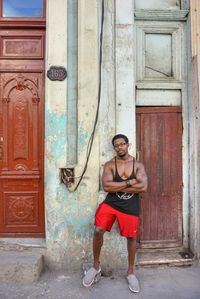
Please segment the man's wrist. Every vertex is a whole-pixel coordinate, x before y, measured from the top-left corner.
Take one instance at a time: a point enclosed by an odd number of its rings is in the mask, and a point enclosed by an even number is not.
[[[131,185],[131,184],[130,180],[129,180],[124,181],[126,182],[126,187],[130,187]]]

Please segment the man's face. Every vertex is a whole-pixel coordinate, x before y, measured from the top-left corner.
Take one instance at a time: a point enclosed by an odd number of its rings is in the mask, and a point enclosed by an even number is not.
[[[114,149],[119,157],[124,157],[128,152],[128,148],[129,144],[125,142],[126,141],[122,138],[118,138],[120,139],[115,139],[113,147],[114,147]]]

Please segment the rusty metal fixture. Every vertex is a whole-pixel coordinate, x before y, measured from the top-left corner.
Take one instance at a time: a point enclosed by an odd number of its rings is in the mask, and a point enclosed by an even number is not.
[[[60,171],[61,182],[65,184],[68,187],[66,188],[70,188],[74,182],[74,169],[72,168],[61,168]]]

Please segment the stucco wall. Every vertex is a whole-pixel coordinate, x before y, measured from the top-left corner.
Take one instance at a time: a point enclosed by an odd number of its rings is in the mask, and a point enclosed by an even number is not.
[[[192,102],[189,108],[190,130],[190,159],[191,163],[190,190],[190,243],[191,249],[197,258],[200,259],[200,191],[199,187],[200,179],[200,173],[199,169],[200,159],[200,141],[199,137],[200,133],[200,125],[199,121],[200,117],[199,104],[200,100],[199,95],[200,73],[200,45],[199,34],[200,8],[200,4],[198,0],[190,0],[191,8],[190,18],[191,24],[191,60],[188,61],[191,66],[192,76],[192,85],[190,90],[192,95]]]
[[[98,203],[102,201],[105,195],[99,188],[100,175],[103,164],[112,157],[113,153],[110,141],[112,136],[116,133],[121,132],[128,135],[132,144],[131,153],[135,153],[135,81],[134,74],[135,70],[134,37],[134,1],[128,0],[122,4],[121,0],[105,0],[104,40],[103,47],[102,86],[102,93],[99,120],[89,163],[83,180],[77,191],[73,192],[68,190],[65,185],[60,183],[59,168],[71,166],[68,155],[70,145],[68,136],[69,132],[67,126],[69,112],[67,102],[67,80],[60,82],[56,82],[46,79],[46,104],[45,121],[46,127],[45,148],[45,196],[47,259],[50,266],[75,269],[80,268],[82,262],[92,261],[92,242],[94,213]],[[78,4],[78,62],[77,129],[77,164],[73,165],[77,182],[85,165],[88,143],[93,127],[96,112],[98,91],[99,51],[99,19],[101,11],[100,7],[101,1],[87,0],[80,0]],[[47,69],[52,65],[60,65],[67,68],[67,0],[48,0],[47,5],[47,50],[46,55]],[[106,234],[102,254],[102,264],[108,264],[112,267],[126,267],[126,239],[119,236],[117,225],[110,234]]]
[[[93,223],[94,212],[98,204],[102,199],[104,195],[99,189],[100,162],[99,159],[99,139],[98,132],[95,136],[94,144],[87,171],[81,184],[76,192],[70,192],[60,181],[59,168],[70,166],[67,160],[67,151],[70,145],[67,142],[67,117],[70,111],[67,111],[67,80],[62,82],[46,80],[46,105],[45,120],[46,126],[45,149],[45,199],[46,221],[46,236],[47,252],[46,259],[50,266],[68,268],[79,268],[82,262],[91,261],[92,247]],[[88,142],[93,126],[97,106],[98,76],[98,55],[99,51],[98,32],[98,25],[99,9],[97,6],[98,2],[91,0],[79,1],[78,12],[78,116],[77,152],[78,156],[77,165],[74,166],[75,170],[76,182],[77,182],[85,164]],[[47,69],[53,65],[60,65],[67,68],[67,5],[67,1],[61,0],[55,1],[48,1],[47,10],[47,54],[46,52]],[[120,251],[123,255],[123,241],[117,243],[117,238],[113,233],[110,239],[105,243],[103,256],[110,258],[110,243],[114,242],[113,246],[113,251]]]
[[[73,192],[69,191],[66,186],[60,183],[59,168],[71,166],[67,158],[67,152],[70,146],[67,142],[67,116],[71,113],[67,109],[67,80],[61,82],[46,80],[46,111],[45,115],[46,131],[45,143],[46,147],[45,174],[45,193],[47,262],[54,267],[62,267],[79,268],[82,262],[92,261],[92,242],[94,213],[98,203],[102,201],[105,195],[102,190],[99,190],[100,175],[103,163],[113,155],[111,144],[111,138],[116,132],[116,118],[117,116],[119,128],[125,114],[130,112],[134,107],[133,97],[134,85],[130,84],[128,78],[133,76],[132,29],[133,12],[132,1],[127,1],[125,7],[129,12],[129,24],[124,27],[124,17],[125,11],[121,9],[120,2],[117,1],[119,16],[117,21],[119,30],[115,32],[115,0],[105,2],[105,22],[104,26],[105,41],[112,43],[108,47],[104,43],[103,74],[102,103],[107,103],[107,110],[103,104],[100,109],[100,124],[97,128],[91,155],[85,176],[77,191]],[[96,112],[98,91],[99,51],[99,17],[101,13],[100,1],[83,0],[78,2],[78,93],[77,104],[78,108],[77,157],[77,163],[74,167],[76,183],[85,165],[88,141],[93,127]],[[60,65],[67,68],[67,1],[63,0],[53,1],[49,0],[47,4],[47,50],[46,55],[47,69],[53,65]],[[115,266],[125,264],[126,254],[126,240],[121,238],[116,233],[117,227],[115,226],[112,233],[106,236],[101,258],[105,264],[114,262]],[[115,53],[114,48],[115,34],[117,34],[118,42],[123,46],[123,40],[119,35],[123,35],[126,30],[126,40],[129,39],[129,48],[124,57],[128,64],[126,73],[121,62],[123,52],[120,48],[117,56],[118,80],[118,87],[117,96],[115,92]],[[126,81],[128,85],[130,102],[125,99],[121,87]],[[134,128],[129,123],[129,127],[122,127],[124,134],[128,129],[133,141],[134,137]],[[105,63],[108,63],[107,71],[112,73],[112,78],[105,74]],[[120,105],[116,112],[116,106],[115,97]],[[121,75],[126,76],[121,80]],[[117,261],[116,256],[120,257]]]
[[[46,227],[47,259],[50,264],[59,267],[72,267],[79,262],[81,258],[85,256],[85,247],[92,229],[90,224],[91,212],[91,201],[95,199],[94,188],[90,186],[84,181],[82,186],[79,192],[70,193],[64,185],[60,183],[60,167],[67,167],[67,146],[67,127],[67,80],[62,82],[46,80],[46,111],[45,115],[46,131],[46,136],[45,140],[46,148],[45,202],[46,218]],[[49,1],[47,8],[47,69],[52,65],[60,65],[67,68],[67,1],[60,0],[58,1]],[[81,171],[84,160],[84,153],[90,130],[90,124],[85,116],[84,106],[87,106],[87,100],[91,101],[91,96],[96,97],[95,91],[96,87],[96,82],[95,78],[87,76],[88,70],[84,69],[79,73],[84,75],[84,82],[80,80],[79,108],[79,129],[78,144],[79,152],[79,168],[76,169],[76,175]],[[95,65],[96,53],[95,48],[93,53],[88,52],[79,55],[82,68],[89,58],[85,56],[91,54],[90,67]],[[83,24],[82,30],[88,30],[88,39],[92,40],[93,36],[93,28],[87,28],[88,24]],[[86,83],[92,78],[92,84]],[[85,47],[90,48],[85,43]]]

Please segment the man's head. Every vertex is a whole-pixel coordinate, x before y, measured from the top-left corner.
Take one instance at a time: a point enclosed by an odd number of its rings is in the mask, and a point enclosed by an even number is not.
[[[115,135],[112,139],[112,144],[116,152],[119,157],[124,157],[128,152],[129,141],[127,137],[128,136],[126,136],[122,134],[119,134]]]
[[[128,137],[122,134],[118,134],[116,135],[112,138],[112,143],[113,147],[114,145],[115,140],[120,139],[124,139],[124,142],[128,144],[129,142],[128,138],[126,138]]]

